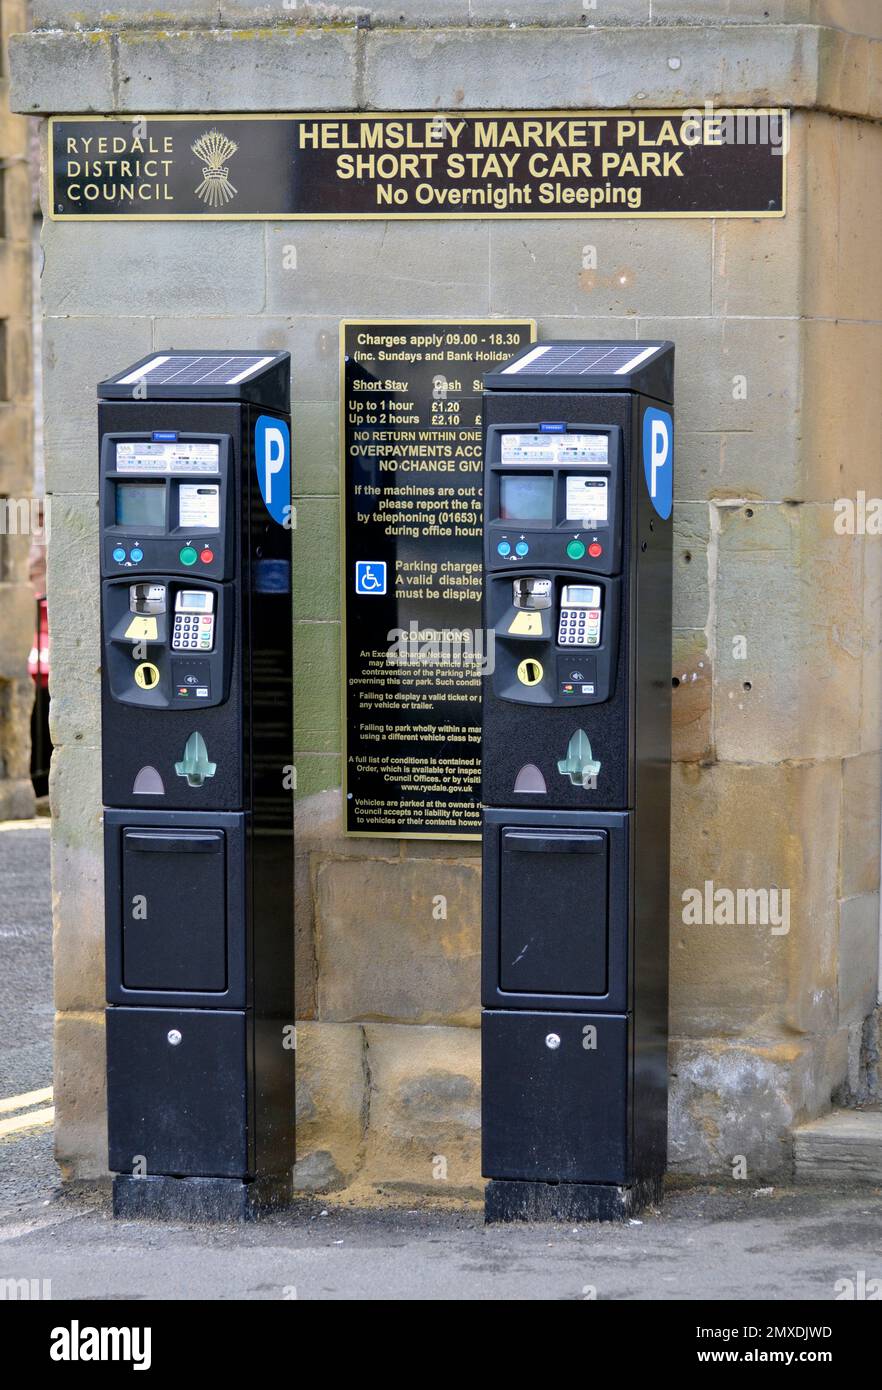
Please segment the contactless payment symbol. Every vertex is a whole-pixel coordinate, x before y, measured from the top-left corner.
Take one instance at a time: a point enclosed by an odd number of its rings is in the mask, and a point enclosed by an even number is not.
[[[648,491],[655,511],[665,520],[671,515],[673,488],[673,420],[668,412],[652,407],[646,410],[643,419],[642,444],[644,470]]]
[[[386,562],[378,561],[357,561],[355,568],[355,590],[358,595],[385,595],[387,588],[387,571]]]
[[[283,525],[290,519],[291,495],[291,453],[289,428],[283,420],[261,414],[256,421],[254,439],[255,463],[260,491],[268,512],[278,524]]]

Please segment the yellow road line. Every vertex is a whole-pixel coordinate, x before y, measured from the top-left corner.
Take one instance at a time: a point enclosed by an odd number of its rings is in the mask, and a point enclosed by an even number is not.
[[[0,1100],[0,1114],[15,1112],[39,1104],[51,1101],[53,1092],[50,1086]]]
[[[0,1120],[0,1139],[4,1138],[23,1130],[50,1124],[54,1121],[54,1107],[50,1106],[18,1116],[13,1116],[4,1120]]]

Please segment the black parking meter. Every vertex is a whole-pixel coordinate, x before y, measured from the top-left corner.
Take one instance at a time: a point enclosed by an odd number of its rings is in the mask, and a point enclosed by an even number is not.
[[[660,1195],[666,1156],[671,637],[671,564],[673,344],[553,342],[530,347],[484,378],[484,622],[494,636],[494,656],[484,680],[483,729],[484,872],[482,937],[483,1157],[487,1219],[622,1219]]]
[[[289,356],[284,352],[168,352],[142,360],[99,385],[103,792],[105,836],[108,1130],[116,1215],[245,1216],[289,1198],[294,1151],[291,501]]]

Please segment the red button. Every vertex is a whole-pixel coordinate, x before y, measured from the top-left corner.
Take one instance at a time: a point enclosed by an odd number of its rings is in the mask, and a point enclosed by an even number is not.
[[[200,558],[203,563],[210,564],[214,558],[214,552],[206,547],[201,553]]]
[[[602,544],[595,542],[588,546],[588,553],[592,558],[596,558],[602,554]]]

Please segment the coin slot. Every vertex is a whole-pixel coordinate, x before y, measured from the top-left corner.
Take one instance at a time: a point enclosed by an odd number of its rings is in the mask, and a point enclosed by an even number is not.
[[[150,662],[142,662],[135,668],[134,675],[136,684],[143,690],[151,690],[159,683],[160,675],[158,667]]]
[[[534,658],[528,658],[520,662],[517,668],[517,676],[522,685],[533,686],[541,682],[544,672],[541,663]]]

